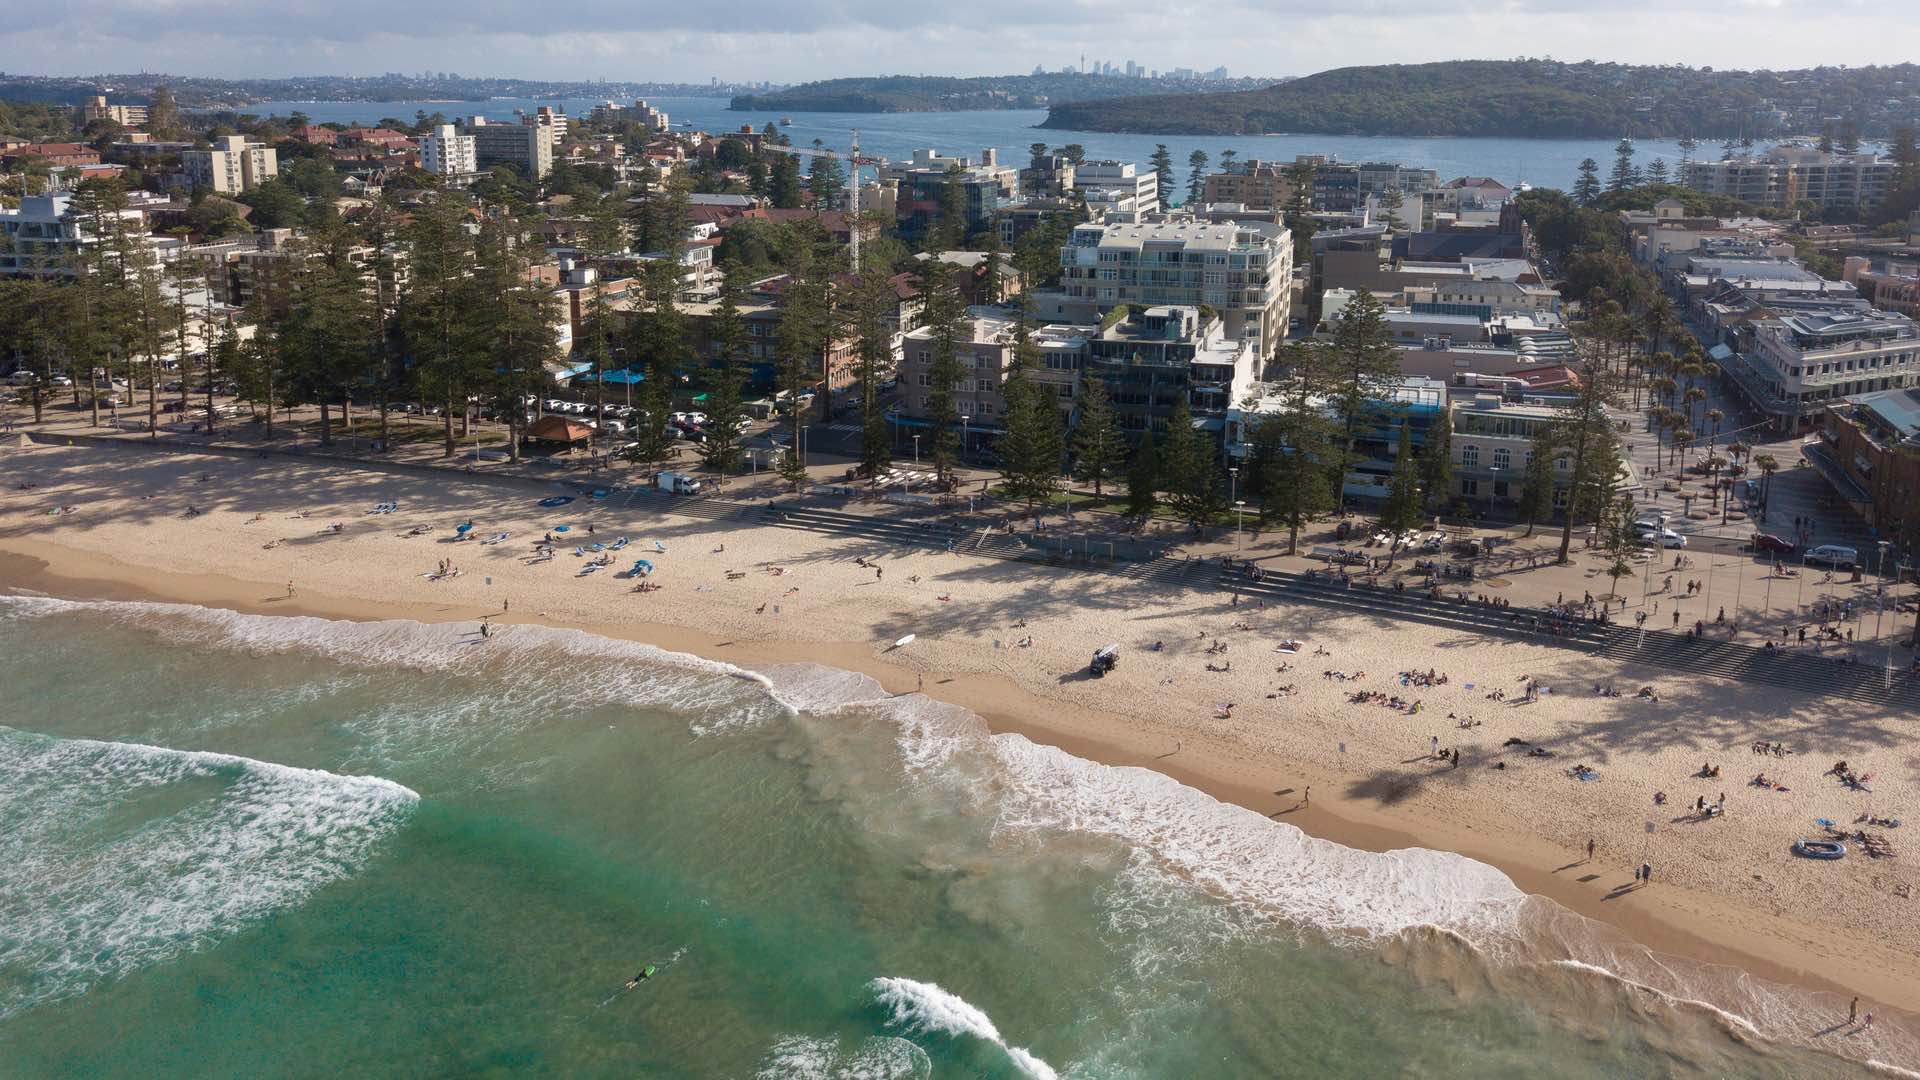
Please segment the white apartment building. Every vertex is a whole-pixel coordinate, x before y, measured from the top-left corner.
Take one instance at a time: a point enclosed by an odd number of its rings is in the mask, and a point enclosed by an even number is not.
[[[631,106],[623,105],[608,101],[594,107],[590,115],[593,122],[598,123],[633,121],[641,124],[654,133],[663,133],[670,130],[670,119],[667,113],[656,108],[643,100],[636,100]]]
[[[1211,224],[1187,219],[1141,223],[1094,224],[1077,226],[1061,253],[1062,291],[1069,304],[1086,305],[1103,313],[1117,306],[1206,305],[1220,314],[1227,335],[1237,340],[1255,339],[1260,357],[1270,357],[1284,337],[1289,314],[1292,268],[1291,233],[1283,226],[1254,222]]]
[[[1084,196],[1090,204],[1102,204],[1112,209],[1146,214],[1160,210],[1157,176],[1150,170],[1142,171],[1136,163],[1112,160],[1084,161],[1074,167],[1072,190]]]
[[[82,108],[82,125],[99,120],[108,120],[128,128],[144,126],[148,119],[148,107],[136,105],[109,105],[106,95],[91,96]]]
[[[74,261],[87,249],[101,242],[72,211],[70,192],[56,191],[47,194],[24,196],[17,207],[0,207],[0,276],[46,276],[71,274]],[[121,215],[132,233],[143,236],[142,215],[139,210],[125,210]]]
[[[570,128],[570,120],[562,110],[549,106],[538,106],[533,113],[523,114],[521,122],[530,125],[549,127],[549,146],[557,148],[564,144]]]
[[[1795,429],[1818,418],[1819,402],[1920,384],[1920,327],[1904,315],[1873,310],[1788,315],[1759,323],[1754,329],[1754,347],[1746,358],[1769,400],[1757,402],[1769,411],[1791,419]]]
[[[206,188],[217,194],[234,194],[252,189],[277,175],[277,151],[264,145],[248,142],[244,136],[230,135],[215,139],[211,150],[187,150],[180,155],[189,186]]]
[[[503,164],[516,168],[531,179],[544,179],[552,170],[554,128],[549,125],[489,122],[486,118],[475,116],[468,119],[462,126],[462,133],[473,140],[475,161],[479,171]]]
[[[1742,155],[1719,161],[1699,161],[1690,163],[1682,178],[1687,185],[1701,191],[1768,207],[1789,208],[1806,199],[1823,207],[1853,208],[1874,205],[1884,200],[1895,179],[1897,164],[1872,154],[1844,154],[1779,146],[1760,156]]]
[[[459,134],[452,124],[442,124],[435,127],[421,142],[421,168],[428,173],[445,176],[476,173],[478,169],[474,137],[467,135]]]

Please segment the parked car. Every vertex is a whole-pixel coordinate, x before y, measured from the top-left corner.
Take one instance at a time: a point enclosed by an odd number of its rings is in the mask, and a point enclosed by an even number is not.
[[[1639,532],[1639,539],[1643,544],[1668,548],[1686,548],[1688,539],[1683,535],[1670,529],[1660,529],[1658,530],[1647,530]]]
[[[8,382],[15,386],[27,386],[33,384],[36,380],[36,375],[31,371],[23,369],[13,372],[8,378]]]
[[[74,382],[69,376],[62,374],[52,375],[49,381],[52,386],[64,388],[69,388],[73,386]]]
[[[1778,553],[1789,554],[1796,550],[1797,545],[1793,542],[1775,534],[1765,533],[1754,533],[1750,540],[1750,549],[1760,553]]]
[[[1856,549],[1840,545],[1822,545],[1808,550],[1803,558],[1807,564],[1827,566],[1838,569],[1850,569],[1858,564],[1858,553]]]

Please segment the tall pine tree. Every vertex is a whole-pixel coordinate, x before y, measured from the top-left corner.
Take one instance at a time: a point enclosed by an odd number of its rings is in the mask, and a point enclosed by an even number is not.
[[[1096,497],[1102,496],[1104,483],[1123,474],[1127,459],[1127,441],[1114,412],[1103,380],[1084,371],[1080,381],[1078,416],[1074,428],[1075,474],[1078,479],[1092,483]]]

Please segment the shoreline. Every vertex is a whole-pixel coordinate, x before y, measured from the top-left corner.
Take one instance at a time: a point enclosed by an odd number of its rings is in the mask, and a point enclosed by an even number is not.
[[[1470,819],[1410,821],[1340,795],[1351,776],[1262,754],[1200,732],[1186,733],[1170,751],[1163,732],[1131,730],[1097,709],[1035,695],[1008,676],[990,672],[922,671],[886,658],[865,642],[804,641],[719,634],[668,623],[638,621],[609,624],[520,613],[474,610],[472,605],[381,601],[305,586],[290,601],[272,584],[219,574],[153,570],[43,540],[0,539],[0,591],[38,593],[67,599],[180,603],[260,615],[303,616],[351,621],[404,619],[432,623],[490,620],[563,627],[753,669],[784,663],[814,663],[871,676],[890,694],[912,693],[924,675],[922,694],[973,712],[996,734],[1010,733],[1104,765],[1154,770],[1212,797],[1294,825],[1311,836],[1369,852],[1422,848],[1451,852],[1495,867],[1520,889],[1612,928],[1646,949],[1713,966],[1729,966],[1770,981],[1843,996],[1857,994],[1908,1011],[1920,1002],[1920,976],[1896,961],[1863,962],[1859,940],[1835,948],[1832,932],[1741,907],[1715,895],[1670,884],[1635,895],[1632,907],[1608,903],[1604,890],[1579,879],[1606,869],[1537,836],[1488,829]],[[1741,932],[1769,923],[1765,949],[1748,948]],[[1321,789],[1311,807],[1299,808],[1298,788]]]

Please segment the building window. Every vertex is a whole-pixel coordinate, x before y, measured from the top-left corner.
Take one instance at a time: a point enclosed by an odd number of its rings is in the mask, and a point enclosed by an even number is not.
[[[1461,467],[1469,469],[1478,468],[1479,460],[1479,447],[1474,444],[1463,444],[1461,451]]]
[[[1463,478],[1461,481],[1461,494],[1464,496],[1474,496],[1478,494],[1478,483],[1477,479],[1471,478]]]
[[[1504,447],[1496,447],[1493,452],[1492,456],[1493,468],[1504,470],[1511,468],[1511,450]]]

